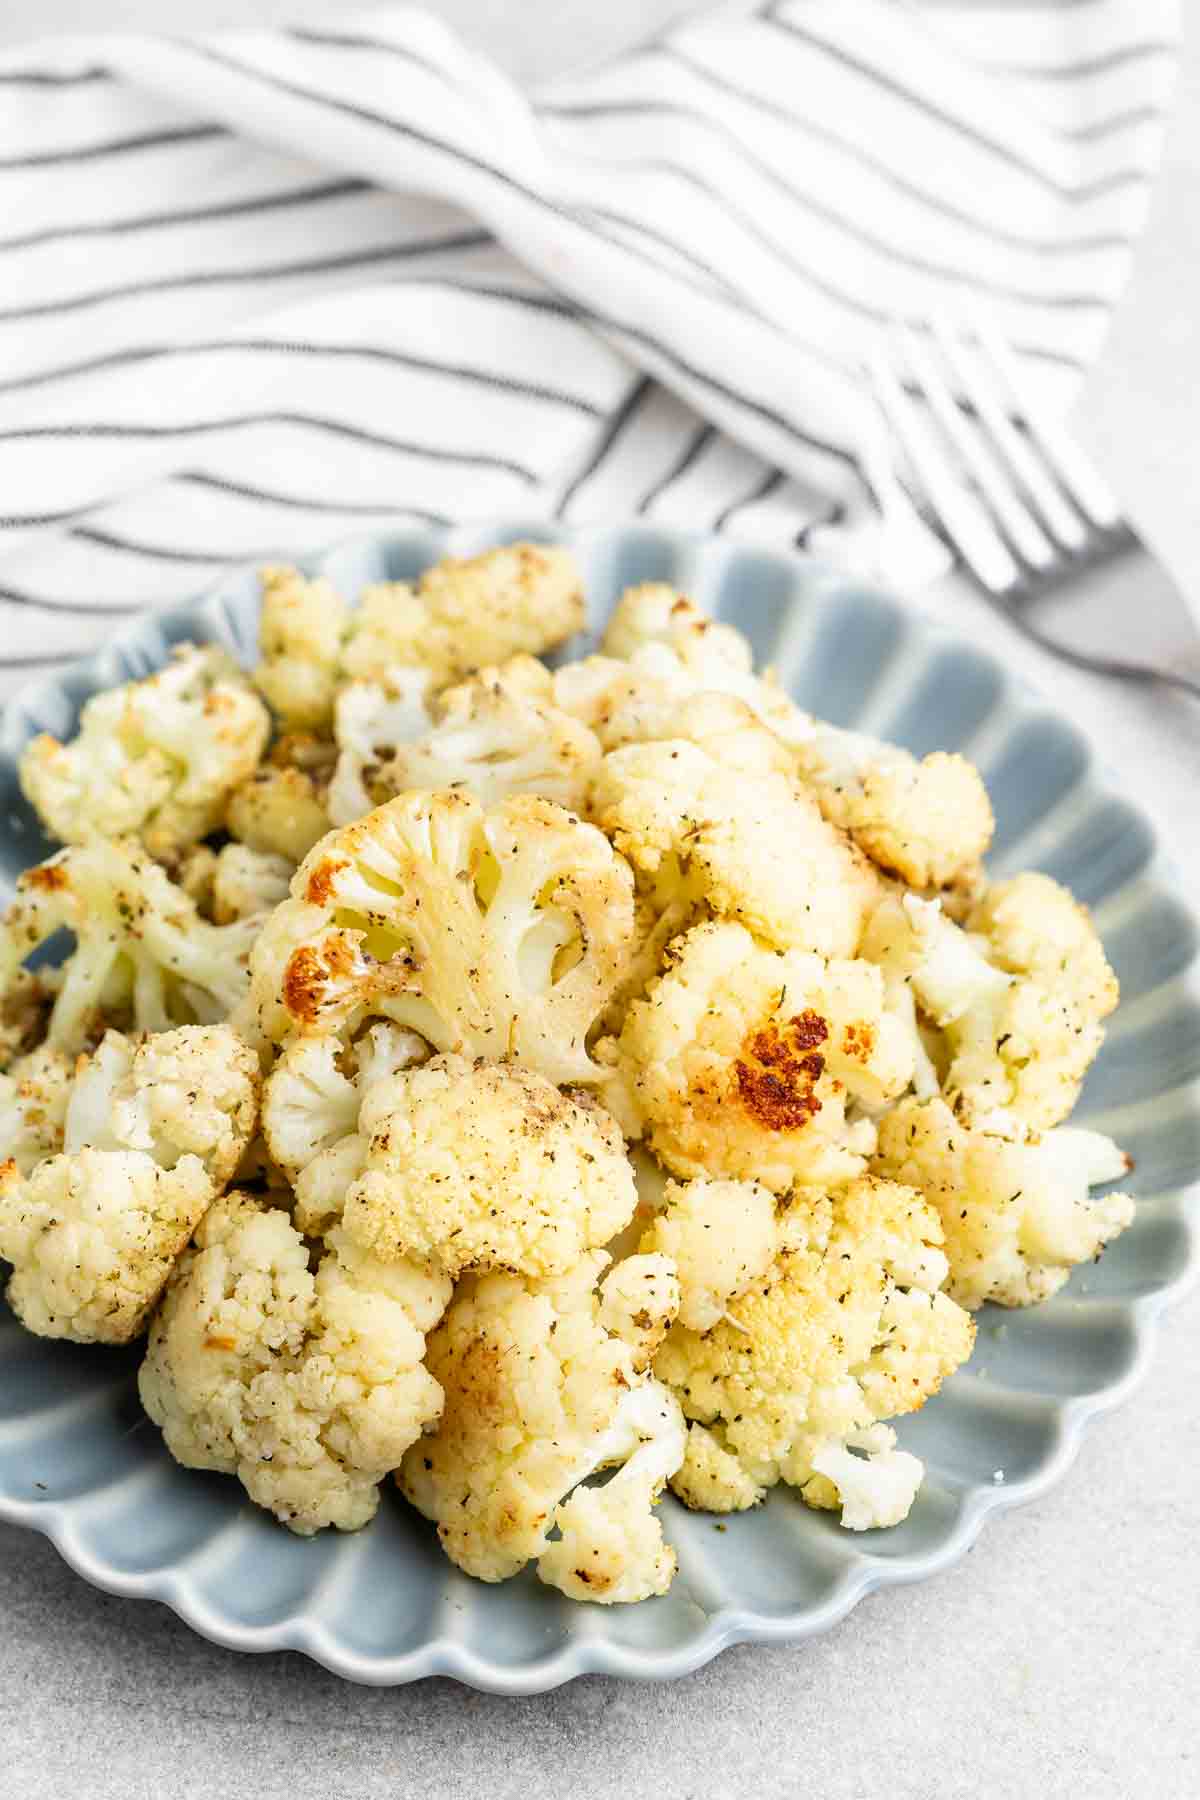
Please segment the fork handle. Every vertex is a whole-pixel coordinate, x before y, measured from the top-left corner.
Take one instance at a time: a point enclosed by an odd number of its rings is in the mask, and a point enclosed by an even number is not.
[[[1081,651],[1064,644],[1039,628],[1019,609],[1011,608],[998,596],[983,588],[977,588],[988,603],[1010,626],[1014,626],[1021,634],[1060,660],[1082,670],[1118,679],[1135,681],[1142,684],[1168,686],[1200,701],[1200,680],[1169,670]]]

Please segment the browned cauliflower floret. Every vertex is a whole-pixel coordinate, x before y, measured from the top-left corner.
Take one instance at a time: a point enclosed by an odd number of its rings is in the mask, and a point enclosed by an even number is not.
[[[173,1168],[184,1155],[200,1158],[215,1191],[229,1182],[254,1132],[258,1117],[259,1073],[257,1059],[228,1024],[205,1026],[186,1026],[132,1040],[115,1031],[108,1032],[91,1058],[82,1059],[71,1089],[65,1116],[65,1148],[69,1153],[84,1147],[116,1151],[144,1151],[164,1168]]]
[[[626,1254],[610,1269],[602,1284],[599,1320],[604,1327],[631,1347],[635,1369],[647,1370],[671,1323],[679,1313],[681,1297],[680,1281],[672,1258],[660,1252],[651,1251]]]
[[[938,904],[909,896],[886,898],[877,909],[864,936],[862,954],[885,970],[893,996],[908,985],[924,1020],[935,1029],[930,1048],[944,1094],[964,1120],[973,1124],[1000,1110],[1034,1129],[1044,1130],[1062,1121],[1074,1106],[1083,1079],[1103,1040],[1102,1019],[1116,1002],[1117,987],[1086,914],[1048,877],[1035,876],[1004,883],[975,908],[966,932],[946,918]],[[1046,928],[1042,944],[1036,942],[1042,918]],[[988,928],[998,932],[995,946]]]
[[[430,672],[425,668],[395,667],[377,681],[350,681],[339,689],[335,705],[334,733],[338,756],[325,801],[331,822],[339,826],[352,823],[411,783],[391,779],[392,763],[400,746],[425,735],[430,727]]]
[[[680,1293],[678,1319],[683,1326],[703,1334],[725,1317],[728,1305],[771,1268],[777,1251],[775,1196],[759,1182],[700,1178],[684,1184],[666,1183],[663,1206],[639,1244],[642,1253],[660,1252],[675,1265]]]
[[[221,925],[267,913],[287,897],[295,865],[288,858],[272,853],[253,850],[248,846],[237,842],[226,844],[217,855],[213,872],[211,905],[213,921]]]
[[[76,737],[64,744],[44,733],[33,738],[23,752],[19,771],[23,790],[51,835],[66,843],[81,843],[97,836],[138,836],[155,857],[172,858],[220,824],[228,795],[255,769],[269,733],[269,715],[229,655],[217,645],[179,647],[168,665],[154,675],[94,695],[83,708]]]
[[[853,1529],[895,1523],[907,1513],[922,1473],[919,1461],[893,1449],[892,1433],[875,1430],[879,1422],[919,1408],[971,1351],[974,1330],[968,1315],[938,1290],[946,1274],[938,1217],[916,1190],[866,1177],[828,1195],[797,1195],[779,1216],[779,1251],[768,1275],[730,1303],[726,1318],[703,1335],[676,1324],[655,1359],[655,1372],[675,1390],[688,1417],[708,1429],[690,1445],[682,1473],[672,1484],[685,1501],[715,1510],[739,1510],[780,1480],[798,1487],[809,1505],[843,1507],[843,1524]],[[855,1449],[869,1452],[861,1467]]]
[[[629,860],[659,909],[681,898],[706,903],[717,917],[735,919],[776,948],[810,950],[824,956],[854,956],[867,912],[878,897],[877,881],[867,862],[821,815],[816,803],[784,775],[769,770],[752,775],[723,764],[691,741],[677,739],[630,745],[605,755],[593,784],[590,814]]]
[[[298,569],[286,566],[268,566],[261,570],[262,606],[259,631],[262,660],[254,672],[255,683],[283,722],[291,729],[311,730],[326,727],[330,722],[338,677],[341,646],[349,615],[346,603],[326,578],[307,579]]]
[[[64,926],[75,936],[75,947],[64,965],[46,1030],[47,1043],[70,1053],[96,1041],[109,1019],[128,1018],[137,1030],[162,1031],[179,1022],[221,1020],[240,1003],[249,985],[248,959],[265,914],[218,927],[201,917],[194,903],[134,841],[98,840],[69,847],[19,877],[16,897],[0,924],[0,993],[18,978],[23,959]]]
[[[814,792],[827,819],[846,830],[875,863],[917,889],[942,888],[972,877],[991,841],[995,821],[986,790],[976,768],[961,755],[937,752],[918,760],[898,747],[819,723],[811,737],[797,747],[797,767]]]
[[[566,1273],[585,1250],[605,1244],[631,1217],[638,1197],[618,1125],[590,1096],[561,1091],[532,1070],[444,1055],[371,1086],[361,1106],[358,1130],[366,1141],[364,1169],[346,1194],[342,1225],[348,1240],[385,1259],[408,1254],[457,1276],[467,1269],[502,1268],[541,1278]]]
[[[288,1042],[264,1084],[263,1127],[269,1155],[294,1187],[293,1217],[305,1236],[323,1236],[341,1217],[347,1191],[364,1169],[369,1139],[360,1132],[360,1113],[368,1091],[397,1072],[429,1057],[429,1046],[416,1034],[384,1021],[367,1027],[349,1048],[334,1031],[296,1036]]]
[[[48,1045],[42,1045],[15,1060],[0,1078],[0,1152],[26,1175],[41,1161],[62,1148],[67,1104],[75,1071],[74,1058]]]
[[[747,1510],[762,1501],[766,1490],[747,1471],[735,1455],[724,1448],[713,1431],[694,1421],[689,1424],[684,1461],[670,1481],[671,1490],[692,1510],[727,1513]]]
[[[617,705],[626,716],[654,707],[654,695],[682,700],[693,694],[724,694],[739,697],[784,743],[795,743],[809,735],[810,721],[778,687],[770,671],[755,676],[751,646],[736,628],[708,616],[691,600],[665,584],[649,583],[627,590],[615,610],[602,641],[605,657],[627,662],[637,683]],[[636,736],[658,736],[667,734],[647,729]]]
[[[1134,1201],[1120,1192],[1092,1199],[1089,1187],[1121,1178],[1129,1161],[1112,1141],[1096,1131],[1059,1127],[1039,1137],[1006,1136],[996,1129],[965,1127],[941,1099],[903,1102],[881,1120],[875,1167],[883,1174],[919,1188],[942,1216],[950,1274],[946,1289],[958,1303],[973,1310],[988,1301],[1008,1306],[1036,1305],[1064,1285],[1074,1265],[1093,1259],[1134,1217]]]
[[[861,1173],[875,1140],[870,1121],[848,1122],[847,1103],[856,1099],[874,1107],[904,1091],[912,1075],[912,1049],[903,1027],[885,1011],[880,972],[864,962],[823,960],[808,953],[766,951],[739,925],[712,922],[692,929],[668,950],[666,973],[652,985],[646,999],[631,1002],[620,1037],[597,1046],[597,1057],[613,1070],[604,1095],[630,1136],[644,1136],[666,1166],[681,1175],[754,1179],[782,1194],[796,1181],[817,1186]]]
[[[265,765],[230,795],[225,822],[232,837],[259,853],[279,855],[296,865],[331,827],[319,784],[303,770]]]
[[[538,1574],[571,1596],[607,1603],[631,1601],[667,1591],[676,1563],[651,1510],[663,1485],[683,1457],[684,1431],[678,1405],[660,1384],[637,1371],[636,1348],[606,1328],[596,1284],[608,1257],[592,1250],[566,1276],[538,1282],[503,1273],[462,1279],[444,1320],[430,1338],[426,1365],[445,1391],[445,1408],[437,1430],[406,1454],[398,1478],[405,1495],[436,1525],[444,1550],[457,1565],[484,1581],[503,1581],[537,1558]],[[613,1464],[625,1465],[602,1490],[580,1490],[587,1475]]]
[[[156,1317],[139,1379],[142,1402],[183,1465],[236,1474],[252,1499],[304,1536],[330,1525],[349,1531],[365,1524],[378,1508],[379,1484],[441,1411],[441,1389],[422,1364],[426,1336],[449,1300],[450,1282],[411,1263],[380,1264],[337,1241],[311,1271],[309,1249],[287,1215],[239,1191],[215,1201],[196,1234],[195,1247],[182,1258]]]
[[[967,918],[966,929],[986,940],[986,953],[991,963],[1015,976],[1027,978],[1049,991],[1067,996],[1083,1018],[1096,1023],[1112,1013],[1119,1000],[1119,987],[1086,909],[1063,887],[1045,874],[1030,871],[989,885]]]
[[[188,1239],[213,1199],[213,1188],[201,1160],[189,1155],[167,1170],[144,1152],[85,1149],[41,1161],[26,1180],[16,1179],[12,1164],[0,1166],[0,1254],[15,1266],[6,1297],[23,1324],[36,1334],[82,1342],[126,1343],[139,1335]]]
[[[54,1122],[43,1121],[46,1155],[0,1165],[0,1253],[15,1265],[7,1296],[23,1324],[40,1335],[116,1343],[137,1335],[196,1224],[243,1154],[256,1122],[258,1074],[253,1056],[227,1026],[166,1031],[137,1045],[112,1032],[68,1085],[57,1071],[52,1099]]]
[[[259,853],[281,856],[295,866],[330,828],[329,793],[337,751],[333,741],[304,732],[292,732],[277,739],[264,763],[230,794],[224,824],[234,840]]]
[[[443,694],[435,705],[436,722],[420,738],[400,744],[381,777],[393,793],[410,788],[439,789],[452,787],[469,789],[489,808],[515,793],[535,794],[573,810],[581,810],[602,751],[596,737],[583,723],[546,701],[521,691],[522,683],[510,684],[501,670],[488,672]]]
[[[390,667],[424,665],[441,685],[521,652],[538,654],[561,643],[584,626],[584,598],[577,565],[567,549],[521,541],[465,559],[446,557],[425,571],[416,583],[383,583],[365,588],[343,656],[344,672],[352,678],[376,680]]]
[[[558,1082],[594,1079],[598,1074],[584,1047],[586,1036],[624,971],[633,930],[633,882],[627,867],[597,829],[535,796],[516,796],[489,813],[468,793],[404,794],[318,844],[294,877],[293,898],[277,909],[254,949],[250,1015],[241,1022],[277,1042],[294,1030],[333,1028],[352,1031],[369,1016],[386,1016],[418,1032],[438,1050],[499,1060],[511,1056]]]

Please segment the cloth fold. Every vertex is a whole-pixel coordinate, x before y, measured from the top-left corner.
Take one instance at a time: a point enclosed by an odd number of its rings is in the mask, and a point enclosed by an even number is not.
[[[407,7],[331,15],[329,23],[184,41],[149,37],[51,41],[0,57],[0,659],[6,680],[101,642],[115,614],[189,597],[235,560],[292,554],[399,519],[558,514],[575,521],[628,515],[789,545],[832,530],[842,553],[908,582],[941,564],[907,497],[863,368],[900,319],[922,331],[937,313],[984,303],[1051,404],[1065,407],[1096,350],[1125,278],[1161,144],[1179,31],[1175,0],[1091,0],[1041,8],[926,6],[895,0],[796,0],[698,15],[642,48],[528,97],[427,13]]]

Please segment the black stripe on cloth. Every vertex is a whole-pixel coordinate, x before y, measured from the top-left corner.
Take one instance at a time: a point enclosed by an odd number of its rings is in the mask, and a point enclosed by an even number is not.
[[[592,103],[579,109],[551,107],[547,111],[570,115],[579,110],[595,116],[612,110],[627,114],[668,115],[683,117],[724,142],[750,169],[804,211],[873,252],[921,274],[973,285],[987,294],[1053,310],[1074,310],[1107,307],[1109,301],[1097,294],[1049,294],[1015,285],[973,278],[969,267],[915,254],[850,217],[841,208],[826,203],[795,186],[769,162],[750,149],[736,131],[700,109],[678,102],[625,102],[607,106]],[[782,255],[778,240],[752,225],[749,213],[736,206],[725,191],[698,176],[690,167],[661,157],[655,162],[705,193],[739,224]],[[873,308],[835,283],[819,276],[810,261],[785,258],[813,286],[840,304],[877,320],[891,316],[885,310]]]
[[[444,362],[393,349],[364,345],[327,345],[299,340],[241,339],[234,341],[179,347],[191,354],[232,352],[362,359],[448,377],[517,396],[567,408],[592,418],[601,417],[603,409],[592,401],[560,388],[552,388],[524,379],[466,365]],[[92,428],[58,425],[43,429],[61,435]],[[23,435],[22,428],[0,432],[0,438]],[[160,428],[149,426],[143,429],[151,432]],[[12,391],[7,383],[0,391]]]
[[[310,26],[297,25],[283,28],[281,34],[295,41],[325,48],[339,48],[370,51],[394,56],[435,76],[451,87],[457,85],[445,67],[402,44],[361,34],[342,32]]]
[[[1091,182],[1076,184],[1060,182],[1032,159],[962,116],[934,103],[927,95],[915,95],[903,82],[867,60],[828,40],[772,7],[760,15],[762,23],[813,48],[841,66],[863,76],[882,91],[897,96],[962,139],[973,144],[1034,181],[1067,203],[1076,204],[1146,181],[1143,172],[1132,170],[1118,171]]]
[[[230,339],[192,343],[134,347],[0,381],[0,394],[23,391],[60,381],[159,358],[178,357],[227,351],[264,351],[279,350],[297,354],[363,355],[384,359],[393,353],[373,347],[311,344],[296,341],[275,344],[270,341]],[[582,318],[582,309],[553,295],[540,295],[468,280],[442,281],[424,276],[406,285],[416,288],[436,287],[450,293],[467,293],[495,299],[566,318]]]
[[[1070,82],[1099,76],[1152,57],[1174,57],[1179,47],[1167,41],[1149,42],[1121,47],[1100,55],[1071,64],[1039,66],[989,62],[983,65],[991,72],[1028,79]]]
[[[630,389],[619,406],[609,419],[589,458],[573,477],[560,497],[555,510],[559,517],[563,515],[569,503],[585,482],[595,474],[655,385],[649,377],[643,376]]]
[[[110,617],[124,617],[144,609],[138,602],[75,601],[46,596],[41,596],[4,584],[0,584],[0,601],[6,601],[15,605],[52,612],[83,616]],[[77,649],[72,652],[69,660],[76,660],[80,653]]]
[[[654,53],[687,69],[719,91],[728,92],[793,126],[799,132],[834,145],[838,151],[907,197],[963,227],[1004,246],[1047,256],[1073,254],[1083,251],[1123,249],[1133,240],[1128,234],[1110,233],[1040,239],[979,218],[973,210],[968,210],[904,177],[897,169],[871,155],[860,143],[823,125],[818,127],[803,113],[722,76],[672,45],[660,47]]]
[[[143,437],[166,439],[219,432],[267,424],[309,427],[373,447],[429,461],[510,474],[532,487],[539,485],[542,478],[533,470],[510,459],[475,450],[461,451],[387,436],[382,433],[309,414],[276,411],[189,424],[55,426],[44,426],[0,431],[0,442],[81,437],[122,440]],[[93,508],[96,501],[80,508],[39,515],[0,515],[0,528],[12,529],[57,524]]]
[[[0,308],[0,324],[72,312],[120,300],[199,287],[243,284],[333,272],[452,251],[490,247],[496,242],[488,232],[473,231],[315,258],[292,260],[281,264],[199,271],[124,284],[94,292],[62,297],[13,308]]]
[[[199,207],[188,207],[111,219],[74,221],[0,240],[0,252],[32,248],[50,242],[71,239],[121,235],[159,228],[168,228],[255,215],[261,213],[307,206],[375,191],[370,183],[355,179],[347,179]]]
[[[710,529],[716,533],[725,529],[732,517],[744,509],[768,497],[785,483],[789,478],[786,472],[780,469],[770,469],[758,477],[750,490],[725,506],[713,519]]]
[[[88,85],[111,80],[112,72],[97,65],[73,72],[62,72],[46,70],[0,70],[0,87],[5,86],[63,87]]]
[[[838,500],[831,503],[825,512],[810,520],[797,532],[793,541],[796,548],[806,550],[810,548],[813,534],[823,529],[836,527],[844,522],[847,515],[847,508],[844,502]]]
[[[172,48],[189,52],[269,89],[314,103],[325,111],[335,111],[442,154],[490,178],[544,212],[584,230],[572,210],[552,200],[494,164],[439,137],[365,107],[271,75],[207,45],[185,40],[173,40]],[[845,447],[819,439],[799,427],[795,421],[761,401],[749,397],[692,364],[649,333],[590,307],[587,315],[608,332],[642,345],[683,376],[774,427],[785,435],[859,473],[858,457]],[[635,259],[645,262],[632,247],[624,243],[617,246]],[[781,333],[781,343],[789,343]]]
[[[45,167],[97,160],[151,149],[170,148],[227,137],[229,132],[222,126],[203,125],[168,129],[109,140],[96,144],[30,152],[15,156],[0,157],[0,171]]]
[[[715,427],[705,424],[697,429],[676,459],[658,480],[642,495],[635,509],[639,515],[645,514],[660,496],[693,467],[716,436]]]
[[[689,248],[655,228],[630,215],[609,208],[588,206],[586,212],[588,217],[603,219],[619,228],[631,231],[660,246],[702,275],[726,297],[763,317],[714,265],[699,257]],[[669,263],[660,261],[660,266],[669,269]]]
[[[173,546],[155,546],[137,542],[100,528],[80,526],[71,529],[67,535],[78,540],[142,558],[168,562],[201,565],[217,565],[237,561],[258,561],[273,554],[273,549],[222,552],[218,550],[195,551]]]
[[[428,524],[445,525],[450,524],[450,516],[399,502],[372,504],[357,502],[343,502],[309,496],[297,496],[195,471],[184,471],[172,476],[173,482],[289,509],[334,513],[358,516],[399,515],[414,517]]]
[[[1151,106],[1131,108],[1123,113],[1085,125],[1068,127],[1064,126],[1056,127],[1060,135],[1074,142],[1091,142],[1101,140],[1108,136],[1143,126],[1164,123],[1168,115],[1166,110]]]

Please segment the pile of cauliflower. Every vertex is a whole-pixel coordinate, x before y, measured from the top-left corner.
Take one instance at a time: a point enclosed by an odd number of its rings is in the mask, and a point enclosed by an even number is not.
[[[977,1307],[1041,1302],[1130,1222],[1132,1201],[1108,1188],[1128,1163],[1104,1136],[1065,1126],[1118,989],[1084,909],[1044,874],[990,882],[982,869],[994,822],[979,773],[959,755],[913,756],[801,713],[733,629],[662,584],[625,593],[595,654],[546,663],[585,623],[579,574],[565,550],[521,543],[367,588],[353,608],[326,582],[283,567],[264,570],[260,665],[247,677],[220,648],[183,646],[163,671],[89,700],[71,742],[34,737],[20,767],[24,793],[62,849],[23,875],[0,932],[0,1239],[12,1309],[31,1331],[89,1344],[146,1339],[140,1395],[180,1463],[236,1475],[251,1498],[299,1533],[362,1527],[391,1475],[461,1569],[492,1582],[526,1567],[570,1598],[623,1603],[666,1592],[677,1565],[655,1507],[667,1485],[686,1506],[721,1514],[754,1506],[780,1481],[854,1530],[894,1525],[908,1514],[924,1474],[890,1423],[921,1406],[971,1353]],[[58,964],[32,956],[65,928],[72,945]]]

